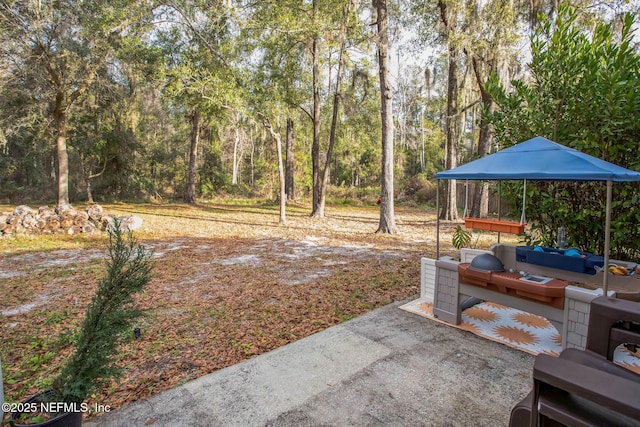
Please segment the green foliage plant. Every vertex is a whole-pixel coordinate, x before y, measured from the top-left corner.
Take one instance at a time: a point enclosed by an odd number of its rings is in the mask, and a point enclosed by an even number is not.
[[[543,19],[532,37],[532,59],[528,66],[531,78],[511,81],[513,90],[508,92],[493,75],[486,84],[497,106],[494,112],[483,111],[493,127],[496,140],[502,149],[539,135],[593,156],[633,170],[640,170],[640,157],[638,153],[638,136],[640,131],[640,57],[634,40],[633,29],[636,25],[634,16],[630,14],[621,17],[620,28],[604,22],[589,28],[583,26],[579,12],[566,4],[560,7],[554,21]],[[524,240],[530,244],[554,245],[559,226],[566,227],[570,245],[591,252],[602,254],[604,250],[605,182],[533,182],[527,184],[526,216],[532,227]],[[640,256],[640,183],[615,183],[612,208],[611,255],[620,259],[633,259]],[[502,193],[515,206],[521,204],[523,182],[503,183]]]
[[[134,321],[142,315],[135,302],[134,295],[142,290],[150,282],[152,270],[152,252],[137,243],[130,231],[124,233],[119,222],[115,221],[113,227],[109,229],[108,258],[106,262],[106,274],[99,282],[98,287],[87,310],[85,318],[78,335],[74,353],[64,364],[52,387],[54,400],[72,403],[80,403],[104,382],[119,375],[120,371],[115,362],[118,347],[125,337],[125,333],[130,331]]]
[[[464,247],[469,246],[471,242],[471,232],[462,228],[459,224],[455,230],[452,237],[452,244],[455,248],[459,250]]]

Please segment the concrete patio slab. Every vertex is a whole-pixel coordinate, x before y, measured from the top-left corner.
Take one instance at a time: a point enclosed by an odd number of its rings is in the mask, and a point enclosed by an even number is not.
[[[118,410],[106,413],[83,424],[90,427],[117,426],[345,426],[393,425],[398,426],[503,426],[507,424],[510,408],[530,390],[534,356],[398,309],[407,300],[389,305],[247,361],[213,373]]]

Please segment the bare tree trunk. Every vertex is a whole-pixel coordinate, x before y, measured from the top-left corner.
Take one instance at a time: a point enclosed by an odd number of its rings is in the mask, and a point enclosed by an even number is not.
[[[68,182],[69,176],[68,153],[66,140],[67,140],[68,113],[67,108],[66,97],[63,92],[58,92],[55,102],[54,113],[54,117],[57,133],[56,139],[57,159],[57,166],[58,208],[67,208],[70,204]]]
[[[319,62],[319,39],[316,34],[313,39],[312,48],[312,74],[313,96],[313,130],[312,153],[312,209],[311,216],[315,217],[319,208],[320,194],[320,177],[319,173],[320,163],[320,108],[319,81],[320,77]],[[314,22],[318,11],[318,0],[313,0],[313,6]]]
[[[421,113],[420,117],[421,117],[420,140],[420,151],[419,156],[420,172],[424,174],[425,168],[425,134],[424,123],[425,119],[424,115],[425,105],[423,104],[421,108]]]
[[[438,3],[440,9],[442,21],[446,29],[447,33],[449,48],[448,68],[447,97],[446,138],[446,150],[445,169],[448,170],[457,167],[457,126],[456,126],[458,114],[458,59],[459,51],[452,40],[455,30],[456,16],[449,16],[448,6],[441,0]],[[443,208],[439,218],[446,220],[458,220],[456,189],[456,180],[445,180],[444,183]]]
[[[286,155],[285,180],[285,191],[287,195],[287,199],[291,201],[296,199],[295,198],[294,165],[295,165],[294,154],[294,143],[295,139],[294,130],[294,123],[291,118],[287,118],[286,139],[286,149],[285,147]]]
[[[102,61],[99,61],[90,68],[82,81],[76,82],[75,89],[69,94],[65,93],[66,88],[62,85],[63,77],[56,72],[54,67],[48,66],[49,76],[56,86],[57,90],[54,105],[53,116],[57,132],[56,143],[58,166],[58,208],[64,208],[70,206],[68,182],[69,180],[69,171],[67,141],[67,132],[70,106],[83,94],[94,79],[97,71]]]
[[[232,170],[232,184],[234,185],[238,184],[239,152],[240,137],[239,120],[239,113],[237,113],[237,118],[235,122],[234,145],[233,149]]]
[[[392,94],[390,81],[389,62],[389,52],[388,21],[387,4],[386,0],[373,0],[373,8],[378,37],[376,38],[378,58],[381,101],[382,139],[382,160],[381,183],[380,214],[379,228],[376,232],[394,234],[398,231],[395,221],[394,204],[394,173],[393,162],[394,156]]]
[[[197,165],[197,153],[200,134],[200,117],[198,111],[194,109],[191,114],[190,119],[191,128],[190,149],[189,168],[187,186],[187,192],[185,200],[188,204],[196,204],[196,187]]]
[[[103,166],[101,171],[97,173],[92,173],[93,166],[87,162],[85,155],[81,152],[79,152],[80,166],[83,177],[85,181],[87,197],[87,201],[90,203],[94,202],[92,194],[92,188],[91,181],[92,179],[102,175],[106,171],[107,161],[106,157],[104,160]]]
[[[276,148],[278,163],[280,195],[279,197],[280,201],[280,209],[279,224],[286,224],[286,203],[285,180],[285,176],[282,152],[282,143],[280,134],[275,131],[270,121],[263,115],[261,115],[263,120],[264,125],[276,143]]]
[[[488,214],[489,186],[487,181],[481,181],[476,185],[471,212],[471,217],[486,218]],[[480,124],[480,128],[478,144],[478,153],[479,157],[483,157],[489,154],[491,146],[492,133],[491,128],[486,122],[483,115],[481,115]],[[495,106],[490,95],[486,90],[483,77],[479,67],[478,58],[473,55],[472,61],[477,83],[480,90],[483,108],[489,111],[493,111]]]
[[[473,196],[473,203],[471,206],[471,216],[475,218],[486,218],[489,214],[489,181],[481,181],[476,184],[475,192]],[[480,135],[478,139],[478,156],[483,157],[489,154],[491,138],[491,131],[487,125],[482,123],[483,119],[480,119]]]
[[[66,93],[67,86],[64,77],[57,72],[57,67],[52,65],[54,63],[46,61],[46,67],[49,78],[56,89],[56,94],[54,102],[53,117],[56,127],[57,134],[55,143],[57,152],[58,170],[57,182],[58,190],[58,208],[64,208],[70,206],[69,195],[69,169],[67,143],[67,132],[70,106],[82,95],[93,81],[98,69],[101,65],[103,61],[98,61],[89,68],[82,79],[73,85],[68,85],[75,88],[72,92]],[[42,55],[50,60],[51,56],[46,54]]]
[[[331,161],[335,144],[338,116],[340,105],[342,81],[342,77],[344,68],[344,54],[346,46],[347,27],[346,22],[349,12],[349,3],[345,7],[340,33],[341,40],[336,77],[336,83],[333,104],[332,120],[330,130],[329,141],[324,168],[321,186],[319,205],[315,216],[321,218],[325,217],[325,208],[326,196],[330,179],[330,173]]]
[[[251,145],[250,162],[250,186],[253,190],[254,187],[255,173],[254,152],[255,154],[255,145],[253,137],[253,129],[251,126],[250,131],[250,141]]]
[[[90,203],[94,203],[94,198],[93,200],[92,192],[91,181],[89,180],[88,179],[86,183],[87,201]]]
[[[58,134],[56,140],[58,167],[58,207],[66,207],[70,205],[69,195],[68,180],[69,176],[68,155],[66,140],[66,117],[65,119],[65,123],[58,126]]]
[[[279,134],[275,133],[274,137],[276,141],[276,147],[278,162],[278,166],[280,186],[280,209],[279,224],[286,224],[286,203],[285,178],[284,168],[283,163],[282,148],[282,144],[281,139]]]
[[[457,129],[456,124],[457,120],[457,94],[458,90],[457,75],[457,57],[458,51],[454,48],[450,48],[449,53],[448,87],[447,106],[446,129],[446,149],[445,170],[454,169],[457,165]],[[456,189],[456,180],[445,180],[443,207],[441,214],[441,219],[448,220],[458,220]]]

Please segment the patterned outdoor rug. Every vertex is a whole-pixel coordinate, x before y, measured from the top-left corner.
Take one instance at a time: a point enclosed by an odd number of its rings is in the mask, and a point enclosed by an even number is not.
[[[482,337],[534,355],[541,353],[545,353],[558,356],[562,349],[561,336],[557,330],[546,318],[490,302],[482,302],[463,311],[461,325],[452,325],[433,317],[432,304],[419,299],[399,307],[404,310],[447,325],[471,332]],[[621,345],[614,353],[614,361],[623,366],[640,374],[640,351],[633,353]]]

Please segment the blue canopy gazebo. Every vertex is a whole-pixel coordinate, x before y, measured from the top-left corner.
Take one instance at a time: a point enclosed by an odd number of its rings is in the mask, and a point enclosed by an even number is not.
[[[450,170],[437,173],[436,179],[493,180],[524,180],[553,181],[607,181],[605,229],[604,265],[607,266],[609,261],[611,216],[612,182],[640,181],[640,172],[627,169],[583,153],[579,151],[538,136],[508,148]],[[437,219],[437,237],[436,258],[439,258],[439,193],[436,200]],[[606,296],[608,289],[608,275],[606,271],[603,277],[603,291]]]

